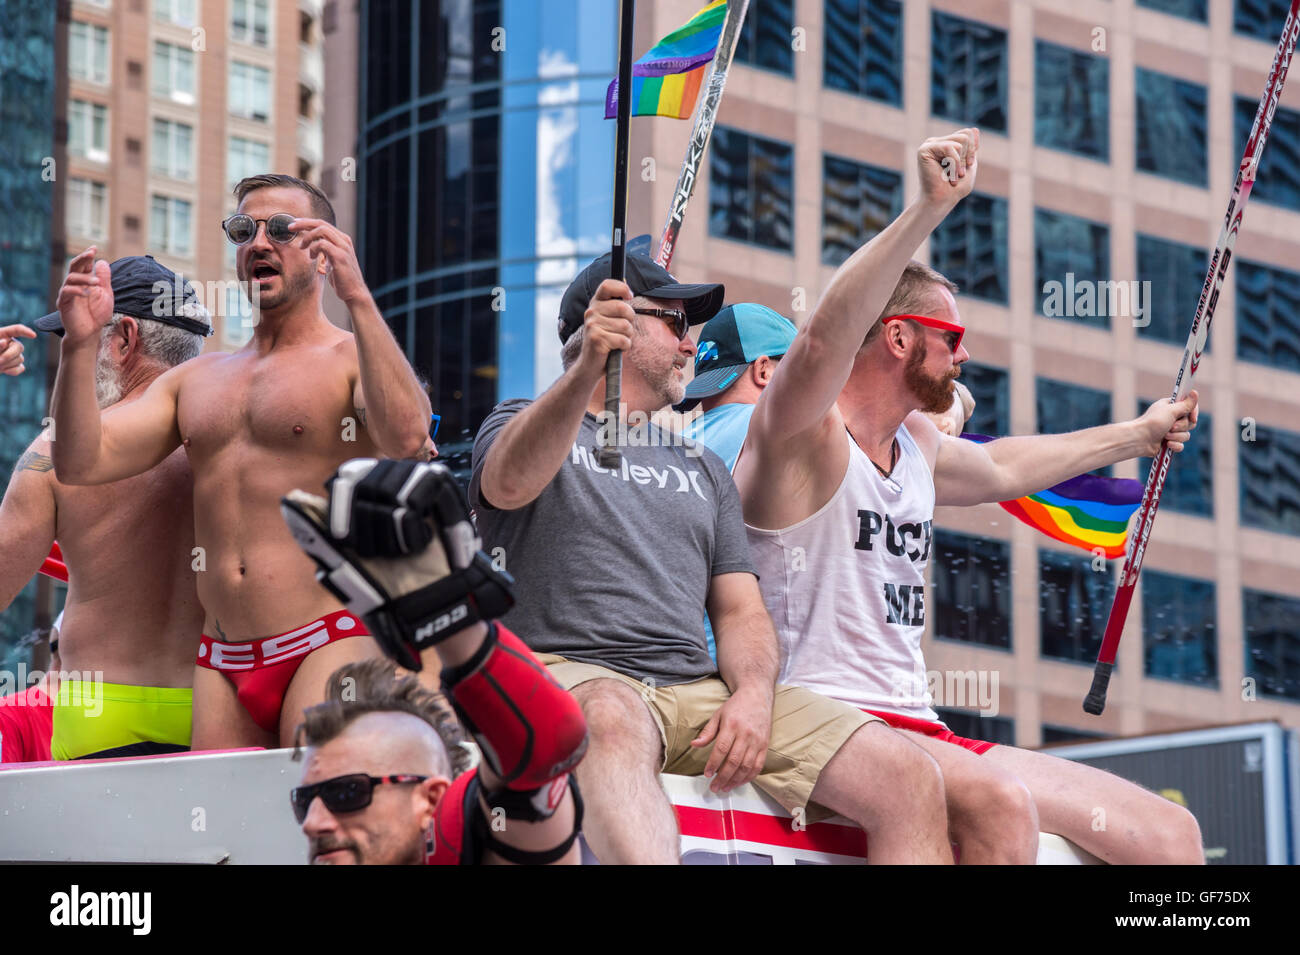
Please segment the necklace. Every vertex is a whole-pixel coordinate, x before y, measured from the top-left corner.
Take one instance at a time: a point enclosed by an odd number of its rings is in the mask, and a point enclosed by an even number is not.
[[[881,477],[892,484],[896,485],[891,476],[896,465],[899,451],[899,445],[896,436],[891,445],[891,450],[890,465],[888,469],[883,468],[863,450],[864,455],[866,455],[878,472]],[[846,430],[854,442],[861,450],[862,447],[850,430],[846,426]]]

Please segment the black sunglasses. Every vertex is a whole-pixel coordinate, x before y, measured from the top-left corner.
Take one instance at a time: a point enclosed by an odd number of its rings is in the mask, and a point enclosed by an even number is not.
[[[655,316],[668,323],[679,341],[687,337],[689,333],[689,320],[687,315],[684,311],[676,309],[646,308],[633,307],[633,311],[637,314]]]
[[[358,811],[369,806],[372,800],[374,786],[389,783],[416,783],[426,781],[429,776],[402,774],[373,777],[361,772],[337,777],[310,785],[294,788],[290,794],[294,815],[299,824],[304,822],[312,802],[319,795],[327,808],[334,813]]]
[[[283,213],[273,215],[266,219],[255,219],[246,214],[235,214],[222,222],[222,228],[230,242],[240,247],[252,241],[256,238],[258,223],[265,223],[267,237],[278,244],[286,244],[294,238],[294,234],[289,227],[295,220],[294,216]]]

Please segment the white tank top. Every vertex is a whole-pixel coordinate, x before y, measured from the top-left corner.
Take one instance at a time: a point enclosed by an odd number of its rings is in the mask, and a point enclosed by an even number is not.
[[[849,465],[840,487],[819,511],[793,526],[776,531],[746,527],[764,599],[776,627],[783,660],[781,680],[863,708],[888,711],[935,721],[921,648],[925,622],[925,570],[930,557],[935,492],[930,468],[906,427],[897,432],[900,454],[891,476],[886,480],[846,431],[844,437],[849,446]]]

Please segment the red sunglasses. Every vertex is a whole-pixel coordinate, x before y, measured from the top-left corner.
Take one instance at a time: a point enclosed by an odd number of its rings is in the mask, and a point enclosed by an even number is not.
[[[901,320],[913,320],[927,327],[953,334],[957,337],[949,342],[953,355],[958,350],[965,332],[965,327],[957,324],[926,316],[910,314],[901,314],[886,317],[881,320],[883,324]]]

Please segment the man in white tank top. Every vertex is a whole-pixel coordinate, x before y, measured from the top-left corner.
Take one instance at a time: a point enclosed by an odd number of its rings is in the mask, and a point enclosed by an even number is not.
[[[1073,476],[1129,458],[1154,455],[1165,437],[1180,452],[1196,422],[1196,392],[1179,403],[1159,402],[1138,419],[1068,434],[1008,438],[980,445],[942,434],[924,413],[948,410],[960,365],[968,359],[953,283],[910,257],[953,207],[972,190],[977,173],[979,130],[969,128],[922,143],[918,153],[918,196],[893,223],[842,265],[758,401],[734,471],[762,589],[787,662],[781,678],[880,715],[935,758],[944,774],[950,830],[965,862],[1033,862],[1039,830],[1058,833],[1107,862],[1203,863],[1199,826],[1188,811],[1129,782],[1090,767],[1038,753],[957,737],[938,721],[926,690],[926,670],[920,646],[925,620],[925,570],[931,555],[933,507],[1008,500],[1041,490]],[[1094,829],[1100,808],[1108,824]]]

